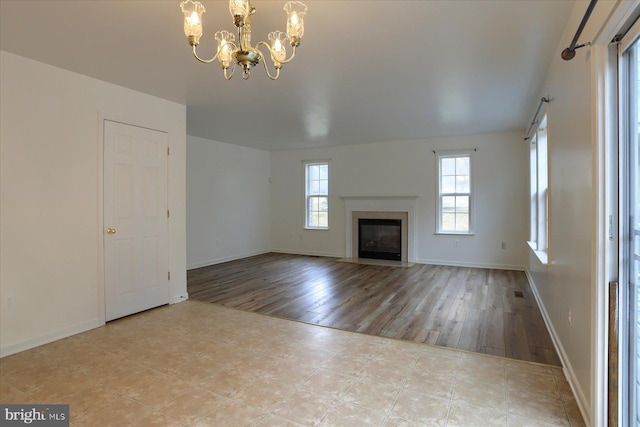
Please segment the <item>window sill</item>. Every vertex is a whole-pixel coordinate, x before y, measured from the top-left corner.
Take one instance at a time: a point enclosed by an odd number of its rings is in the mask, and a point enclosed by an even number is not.
[[[324,228],[320,227],[305,227],[302,229],[307,230],[318,231],[327,231],[331,229],[328,227]]]
[[[548,254],[546,251],[542,251],[536,250],[536,245],[534,242],[528,241],[527,243],[533,253],[537,258],[542,265],[549,265],[548,262]]]
[[[475,236],[475,233],[469,232],[435,232],[434,235],[440,235],[447,236],[445,235],[458,236]]]

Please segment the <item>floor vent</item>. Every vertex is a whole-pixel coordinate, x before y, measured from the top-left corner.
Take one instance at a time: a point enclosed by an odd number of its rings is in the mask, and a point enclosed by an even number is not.
[[[518,298],[524,298],[523,292],[521,291],[514,291],[515,297]]]

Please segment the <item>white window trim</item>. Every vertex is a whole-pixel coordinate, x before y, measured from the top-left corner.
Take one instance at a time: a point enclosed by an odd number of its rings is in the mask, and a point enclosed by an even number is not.
[[[308,167],[315,165],[326,165],[330,171],[329,164],[330,159],[320,159],[318,160],[303,160],[304,170],[304,180],[305,192],[304,201],[305,205],[304,212],[305,217],[303,222],[305,230],[329,230],[330,223],[329,206],[329,190],[330,184],[329,175],[329,171],[328,172],[327,182],[328,186],[326,195],[327,201],[327,227],[309,225],[308,221],[309,217],[309,197],[313,197],[309,193]]]
[[[475,195],[474,187],[475,177],[474,154],[478,149],[467,149],[463,150],[452,150],[434,151],[436,162],[436,214],[435,235],[475,236],[474,220],[475,212]],[[469,175],[470,179],[469,198],[469,231],[453,231],[441,229],[442,217],[441,201],[442,195],[440,191],[441,187],[441,170],[440,172],[441,163],[440,159],[444,157],[463,157],[468,156],[470,160],[470,168]]]
[[[550,192],[549,155],[547,121],[547,111],[545,111],[539,125],[529,143],[530,149],[530,238],[527,242],[531,250],[542,265],[549,265],[550,253],[550,224],[551,196]],[[541,165],[544,165],[545,170],[541,172]],[[545,194],[541,194],[542,187]],[[544,145],[543,151],[539,148]]]

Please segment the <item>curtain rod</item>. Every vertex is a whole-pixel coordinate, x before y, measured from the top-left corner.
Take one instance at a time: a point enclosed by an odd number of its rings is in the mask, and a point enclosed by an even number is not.
[[[438,152],[455,154],[456,153],[462,153],[467,152],[472,150],[475,152],[479,151],[479,148],[472,148],[470,149],[459,149],[447,150],[432,150],[434,154],[437,154]]]
[[[524,140],[526,141],[530,139],[529,134],[534,126],[534,125],[538,124],[537,118],[540,112],[543,103],[549,103],[551,99],[548,95],[545,99],[545,97],[541,98],[539,105],[535,113],[532,121],[529,128],[526,133],[525,136]]]
[[[591,1],[579,26],[569,47],[562,51],[561,55],[562,59],[567,60],[572,60],[575,56],[575,50],[582,47],[587,46],[591,46],[591,42],[589,42],[576,46],[579,38],[598,0],[591,0]]]

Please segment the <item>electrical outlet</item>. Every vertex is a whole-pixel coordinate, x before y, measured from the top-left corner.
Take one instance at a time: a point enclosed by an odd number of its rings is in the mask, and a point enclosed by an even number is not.
[[[573,308],[569,307],[568,314],[568,320],[570,327],[572,323],[572,309]]]
[[[458,247],[459,242],[458,240],[454,240],[454,247]]]
[[[503,250],[506,250],[506,243],[504,242],[502,242],[501,247]]]
[[[7,297],[6,302],[6,306],[10,308],[15,306],[15,298],[13,297]]]

